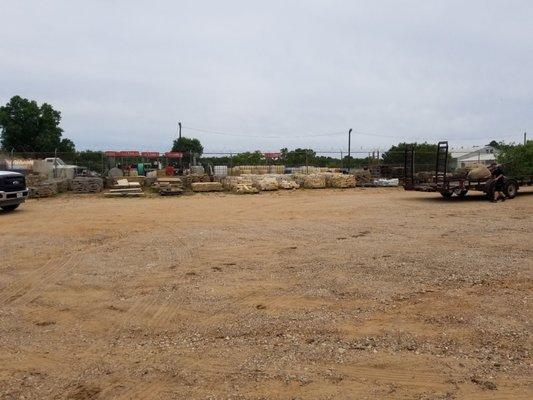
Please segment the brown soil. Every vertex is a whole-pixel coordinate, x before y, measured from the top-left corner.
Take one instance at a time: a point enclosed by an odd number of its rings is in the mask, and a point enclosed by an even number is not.
[[[258,195],[204,194],[174,198],[108,199],[101,196],[64,195],[52,199],[30,200],[14,213],[0,213],[0,399],[508,399],[532,398],[531,311],[533,234],[533,189],[511,201],[493,204],[478,196],[449,202],[436,195],[389,189],[347,189],[265,193]]]

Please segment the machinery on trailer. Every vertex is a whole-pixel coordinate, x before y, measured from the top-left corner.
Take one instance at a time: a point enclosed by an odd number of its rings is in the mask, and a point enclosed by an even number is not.
[[[436,158],[436,166],[434,178],[432,182],[421,182],[416,178],[414,161],[415,153],[413,145],[406,146],[404,157],[404,189],[409,190],[429,192],[439,192],[444,198],[449,199],[454,196],[463,197],[470,191],[478,191],[483,192],[490,198],[494,197],[495,183],[492,179],[478,180],[471,180],[466,177],[457,178],[448,173],[448,141],[443,141],[438,143]],[[529,185],[533,183],[533,177],[521,178],[504,177],[504,192],[507,198],[515,198],[520,186]]]

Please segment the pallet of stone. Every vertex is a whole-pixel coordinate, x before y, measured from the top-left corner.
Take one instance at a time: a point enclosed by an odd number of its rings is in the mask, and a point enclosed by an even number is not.
[[[187,188],[192,188],[192,184],[195,183],[200,183],[204,182],[206,183],[210,182],[210,177],[206,174],[189,174],[191,175],[186,175],[182,177],[183,186]]]
[[[55,179],[51,179],[44,182],[45,183],[49,183],[54,184],[57,190],[57,193],[63,193],[69,191],[71,184],[70,179],[65,179],[57,178]]]
[[[103,179],[98,177],[77,177],[72,180],[71,186],[73,191],[77,193],[97,193],[102,191],[103,187]]]
[[[145,195],[144,192],[126,193],[111,193],[107,192],[109,193],[104,193],[104,196],[107,197],[141,197]]]
[[[209,192],[222,191],[223,187],[221,183],[219,182],[193,182],[195,183],[191,183],[192,190],[195,192]]]
[[[118,179],[116,185],[113,186],[114,189],[120,189],[137,188],[141,188],[141,184],[138,182],[130,182],[126,179]]]
[[[183,193],[183,190],[181,186],[169,185],[165,185],[167,186],[161,186],[159,189],[159,194],[163,196],[172,196],[179,195]]]
[[[156,181],[151,187],[155,191],[164,196],[179,195],[183,192],[183,187],[181,178],[177,177],[159,177]]]
[[[32,198],[40,198],[49,197],[53,196],[57,194],[57,185],[54,183],[41,183],[34,186],[30,187],[29,188],[29,197]]]
[[[140,187],[136,188],[128,188],[112,189],[108,191],[110,192],[105,193],[104,196],[109,197],[137,197],[142,196],[145,194],[144,193]]]

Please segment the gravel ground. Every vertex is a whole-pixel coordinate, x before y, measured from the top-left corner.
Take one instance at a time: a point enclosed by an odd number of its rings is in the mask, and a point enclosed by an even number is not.
[[[52,199],[30,200],[14,213],[0,213],[0,399],[526,399],[533,398],[531,320],[533,229],[533,189],[508,202],[493,204],[476,195],[462,200],[445,201],[437,195],[384,188],[277,192],[246,197],[220,193],[168,198],[108,199],[98,195],[63,195]]]

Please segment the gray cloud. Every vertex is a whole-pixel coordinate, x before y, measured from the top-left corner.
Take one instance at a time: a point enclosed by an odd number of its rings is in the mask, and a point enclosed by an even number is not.
[[[0,29],[0,102],[5,103],[14,94],[50,103],[62,111],[65,132],[80,148],[166,150],[175,134],[178,119],[188,126],[241,134],[246,136],[226,136],[184,129],[184,135],[199,137],[209,151],[255,149],[276,150],[282,147],[312,147],[316,149],[347,149],[345,135],[301,137],[307,135],[344,131],[351,127],[356,131],[387,136],[354,135],[353,148],[385,147],[398,141],[418,138],[433,141],[446,138],[459,145],[483,144],[490,139],[520,140],[523,130],[531,130],[533,110],[533,4],[529,1],[311,1],[33,1],[3,2]]]

